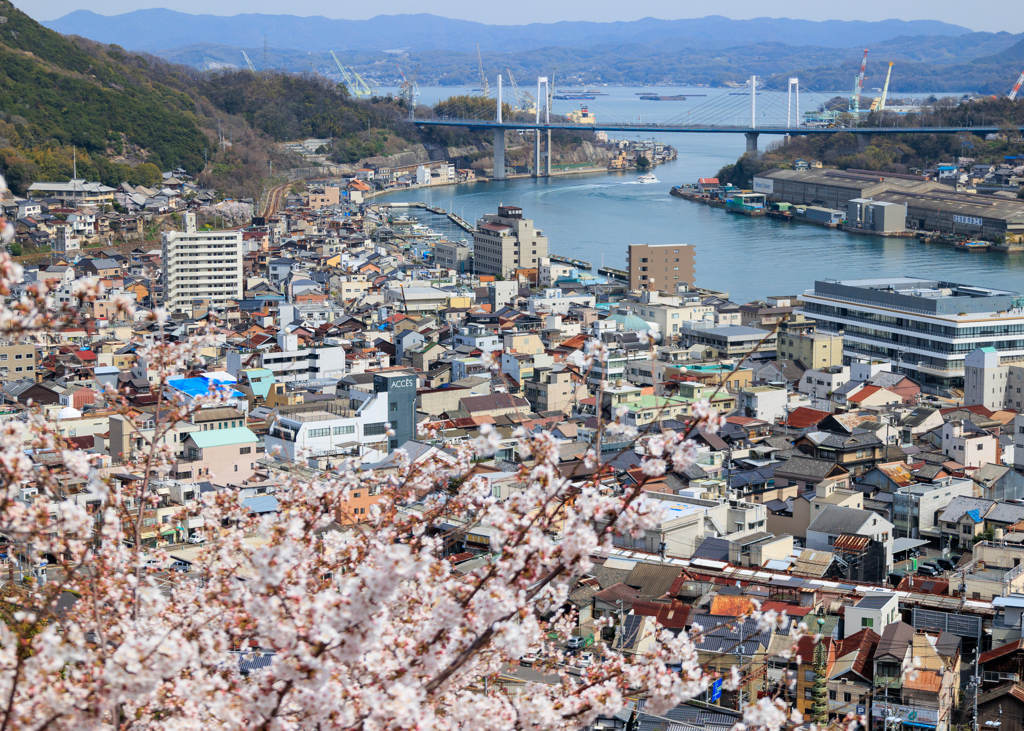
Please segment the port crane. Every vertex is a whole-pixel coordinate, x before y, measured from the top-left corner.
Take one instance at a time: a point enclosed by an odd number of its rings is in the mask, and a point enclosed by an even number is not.
[[[406,100],[410,111],[410,116],[413,113],[419,96],[419,89],[416,80],[419,69],[419,65],[415,68],[411,78],[407,78],[402,71],[400,66],[396,65],[402,80],[399,91],[399,97]]]
[[[515,106],[516,110],[522,111],[530,113],[534,112],[536,107],[536,102],[531,94],[518,86],[513,73],[510,68],[506,68],[513,91],[513,96],[516,102]]]
[[[851,112],[857,114],[860,110],[860,101],[865,75],[866,63],[868,55],[868,49],[865,48],[858,77],[856,78],[854,92],[851,98]]]
[[[485,97],[490,95],[489,83],[484,73],[484,71],[482,60],[482,56],[479,44],[477,44],[478,56],[478,67],[481,89]]]
[[[243,49],[242,54],[247,65],[249,69],[253,74],[258,74],[253,64],[247,54]]]
[[[1024,72],[1022,72],[1008,96],[1009,100],[1015,100],[1019,91],[1024,83]]]
[[[332,49],[331,54],[337,66],[347,87],[353,97],[358,98],[369,97],[374,95],[374,91],[370,87],[353,68],[350,73],[342,64]]]
[[[871,107],[870,111],[874,111],[883,112],[887,98],[892,69],[894,62],[889,62],[888,70],[885,83],[883,88],[881,97],[873,101]]]

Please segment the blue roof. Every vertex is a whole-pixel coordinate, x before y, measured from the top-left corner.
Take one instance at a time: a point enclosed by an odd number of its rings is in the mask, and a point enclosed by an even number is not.
[[[274,512],[278,511],[279,505],[277,498],[272,495],[258,495],[241,501],[243,506],[252,512],[259,514]]]
[[[213,395],[225,395],[229,397],[246,398],[244,394],[232,388],[227,384],[201,376],[190,378],[168,380],[168,385],[173,389],[181,392],[190,397],[194,397],[211,395],[211,383],[213,386]]]
[[[967,511],[966,515],[972,519],[976,523],[982,522],[979,510],[978,509],[975,509]]]

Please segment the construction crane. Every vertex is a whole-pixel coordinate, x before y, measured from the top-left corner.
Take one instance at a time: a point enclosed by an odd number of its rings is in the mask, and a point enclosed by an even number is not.
[[[373,96],[374,92],[358,74],[353,69],[351,74],[343,65],[332,49],[331,54],[351,95],[356,98],[360,98]]]
[[[258,74],[253,64],[248,56],[244,50],[242,50],[242,54],[247,65],[249,69],[253,74]]]
[[[1024,83],[1024,72],[1022,72],[1020,76],[1017,80],[1008,97],[1011,100],[1015,100],[1017,95],[1021,88]]]
[[[485,97],[490,95],[489,84],[485,75],[482,60],[482,56],[479,44],[477,44],[478,54],[478,67],[481,89]]]
[[[895,62],[889,62],[889,65],[886,78],[881,97],[875,99],[872,103],[870,111],[876,111],[880,112],[884,111],[891,76],[892,68]]]
[[[555,74],[557,67],[552,68],[548,90],[547,109],[550,110],[552,105],[554,95],[555,85]]]
[[[866,62],[868,54],[868,49],[865,49],[860,68],[859,74],[856,80],[855,90],[851,100],[851,111],[857,114],[860,110],[860,100],[865,76]]]

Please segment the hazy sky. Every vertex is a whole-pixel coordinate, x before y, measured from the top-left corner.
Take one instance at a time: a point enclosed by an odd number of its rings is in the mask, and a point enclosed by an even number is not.
[[[520,0],[511,4],[506,0],[381,0],[372,2],[345,0],[308,0],[300,5],[283,4],[278,0],[181,0],[174,2],[157,0],[15,0],[16,5],[38,20],[51,20],[78,9],[87,9],[101,14],[110,15],[151,7],[169,7],[183,12],[228,15],[247,13],[318,15],[334,18],[362,19],[382,14],[426,13],[496,24],[516,24],[570,20],[615,21],[652,17],[674,19],[719,14],[738,19],[768,16],[828,20],[934,19],[965,26],[980,31],[1007,31],[1015,33],[1024,31],[1024,4],[1019,0],[988,0],[982,4],[984,12],[968,12],[971,5],[955,0],[858,0],[854,2],[823,2],[819,0],[789,0],[785,2],[733,0],[727,3],[709,3],[690,0],[648,0],[635,4],[604,0]]]

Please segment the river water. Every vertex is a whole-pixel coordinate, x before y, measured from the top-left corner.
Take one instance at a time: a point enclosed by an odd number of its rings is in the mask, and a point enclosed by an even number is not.
[[[454,211],[471,222],[484,213],[496,213],[499,204],[518,205],[548,237],[550,253],[589,261],[595,268],[603,264],[623,269],[629,243],[688,244],[696,248],[696,284],[728,292],[733,300],[741,303],[774,295],[792,295],[811,288],[817,278],[847,279],[898,276],[915,276],[1023,291],[1024,287],[1024,254],[967,253],[942,245],[924,245],[916,239],[891,239],[850,234],[810,225],[749,218],[670,196],[669,187],[715,175],[723,165],[734,162],[745,150],[742,134],[665,134],[658,138],[678,149],[678,159],[655,169],[659,184],[637,185],[635,173],[605,173],[436,187],[432,189],[397,191],[377,200],[381,202],[422,201]],[[625,97],[636,90],[622,89],[616,95],[629,110],[672,102],[630,102]],[[440,217],[420,213],[435,230],[449,230]],[[465,236],[456,228],[452,238]]]

